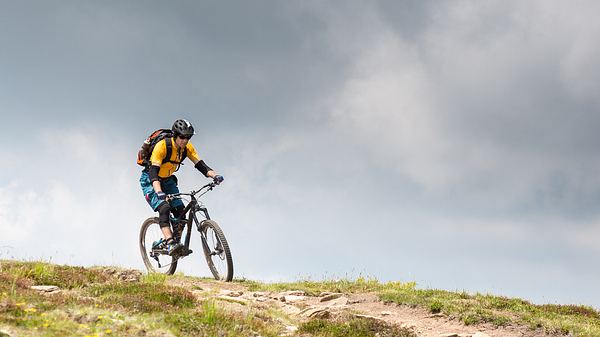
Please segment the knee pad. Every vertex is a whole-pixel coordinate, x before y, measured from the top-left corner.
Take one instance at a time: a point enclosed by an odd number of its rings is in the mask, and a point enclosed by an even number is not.
[[[170,226],[169,217],[169,215],[171,208],[168,202],[163,202],[158,206],[157,210],[159,213],[159,225],[161,228]]]

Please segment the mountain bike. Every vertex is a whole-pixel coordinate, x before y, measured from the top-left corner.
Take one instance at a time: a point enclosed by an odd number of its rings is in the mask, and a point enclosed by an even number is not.
[[[215,279],[230,282],[233,277],[233,261],[229,246],[222,230],[216,222],[211,220],[207,209],[198,199],[213,189],[217,184],[212,182],[195,191],[184,193],[169,194],[166,198],[167,202],[177,199],[181,199],[187,202],[180,219],[169,217],[174,240],[184,245],[180,252],[172,256],[168,255],[167,245],[159,225],[159,217],[151,217],[144,221],[141,227],[139,239],[140,249],[145,266],[149,272],[168,274],[174,274],[179,260],[190,255],[194,252],[189,249],[192,231],[194,226],[200,234],[202,248],[209,268]],[[187,201],[184,197],[190,197]]]

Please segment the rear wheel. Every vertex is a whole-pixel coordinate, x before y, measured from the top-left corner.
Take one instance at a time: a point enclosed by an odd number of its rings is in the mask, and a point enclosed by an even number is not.
[[[177,267],[177,259],[169,256],[166,249],[166,245],[163,241],[163,235],[157,217],[147,218],[142,225],[139,238],[140,251],[145,265],[149,273],[173,274]]]
[[[209,220],[205,220],[201,222],[200,227],[203,251],[210,270],[215,279],[228,282],[232,280],[233,276],[233,263],[230,249],[223,232],[216,222]]]

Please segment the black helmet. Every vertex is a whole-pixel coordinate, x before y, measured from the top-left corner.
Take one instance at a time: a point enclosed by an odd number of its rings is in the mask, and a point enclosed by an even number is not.
[[[174,122],[174,123],[172,127],[172,130],[175,136],[182,135],[180,136],[188,137],[188,138],[194,135],[195,134],[194,129],[191,123],[188,121],[184,119],[179,119]]]

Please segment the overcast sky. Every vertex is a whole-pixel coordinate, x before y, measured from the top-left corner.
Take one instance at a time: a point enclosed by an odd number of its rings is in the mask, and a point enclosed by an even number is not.
[[[232,247],[237,277],[271,281],[334,278],[374,277],[382,281],[416,281],[419,287],[519,296],[537,303],[587,304],[600,308],[600,175],[600,43],[599,1],[167,1],[0,1],[0,109],[3,151],[0,163],[0,258],[40,259],[59,263],[143,268],[137,244],[140,223],[153,214],[140,193],[135,155],[143,139],[156,128],[169,127],[177,117],[190,119],[198,133],[192,140],[204,160],[225,177],[225,183],[204,198],[213,218],[221,224]],[[181,261],[180,270],[192,275],[209,276],[199,247],[194,241],[197,253]],[[181,190],[190,190],[207,182],[189,163],[178,172]]]

